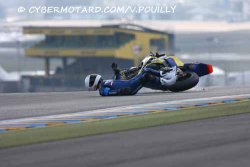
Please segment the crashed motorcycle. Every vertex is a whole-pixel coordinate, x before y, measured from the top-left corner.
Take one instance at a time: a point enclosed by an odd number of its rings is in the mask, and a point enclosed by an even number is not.
[[[121,71],[121,75],[123,80],[128,80],[141,73],[142,73],[144,68],[147,67],[157,70],[168,67],[171,68],[171,66],[175,65],[176,66],[177,64],[177,74],[178,78],[175,84],[170,86],[166,86],[158,85],[157,84],[154,80],[150,80],[143,86],[154,90],[170,91],[175,92],[179,92],[191,89],[197,85],[199,81],[199,78],[212,73],[213,69],[212,65],[208,64],[200,63],[183,63],[178,57],[174,56],[167,56],[164,54],[161,55],[157,53],[156,54],[150,53],[152,54],[143,59],[141,64],[139,67],[135,67],[128,70],[123,70]]]

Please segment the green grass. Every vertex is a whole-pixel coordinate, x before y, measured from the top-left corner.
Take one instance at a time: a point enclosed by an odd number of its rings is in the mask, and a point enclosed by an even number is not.
[[[0,134],[0,148],[10,147],[30,144],[67,139],[101,134],[110,133],[129,130],[134,129],[145,128],[164,125],[171,124],[188,121],[203,119],[225,116],[250,112],[250,101],[243,102],[218,105],[206,107],[201,107],[186,109],[175,111],[163,112],[140,116],[126,117],[109,120],[103,120],[94,122],[74,124],[68,125],[49,127],[35,129],[31,129],[22,131],[11,132]]]

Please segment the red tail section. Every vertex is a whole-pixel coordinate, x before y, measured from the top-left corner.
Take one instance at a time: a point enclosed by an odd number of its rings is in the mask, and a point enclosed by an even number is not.
[[[207,64],[208,73],[210,74],[213,73],[213,66],[209,64]]]

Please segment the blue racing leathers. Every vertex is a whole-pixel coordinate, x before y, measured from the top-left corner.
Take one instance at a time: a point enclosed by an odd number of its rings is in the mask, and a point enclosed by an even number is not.
[[[146,78],[147,82],[144,86],[148,88],[159,90],[163,90],[164,91],[168,89],[168,87],[175,84],[177,79],[177,74],[176,76],[177,71],[177,67],[175,66],[171,68],[171,71],[161,71],[154,70],[150,68],[145,68],[144,71],[149,74],[152,74],[153,77]]]
[[[99,90],[100,95],[104,96],[121,95],[133,95],[137,93],[141,88],[149,82],[156,84],[157,84],[158,87],[163,86],[167,87],[166,86],[174,84],[176,80],[176,68],[175,66],[171,72],[160,71],[154,70],[150,68],[144,68],[144,69],[143,73],[139,74],[136,76],[129,80],[104,80],[101,84]]]
[[[104,80],[101,84],[99,90],[100,95],[104,96],[121,95],[133,95],[137,93],[143,86],[143,82],[144,76],[146,74],[140,74],[129,80]]]

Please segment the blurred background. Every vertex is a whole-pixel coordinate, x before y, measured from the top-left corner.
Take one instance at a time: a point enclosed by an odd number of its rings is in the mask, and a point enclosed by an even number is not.
[[[100,0],[27,0],[23,1],[9,0],[0,2],[0,92],[30,92],[53,91],[65,91],[84,90],[83,82],[86,75],[92,73],[99,73],[105,78],[112,78],[111,62],[117,62],[121,68],[128,68],[138,64],[142,58],[152,51],[157,51],[175,55],[185,62],[199,62],[210,63],[215,67],[213,75],[202,78],[199,87],[212,86],[239,86],[250,85],[250,70],[249,66],[250,60],[250,0],[212,0],[208,1],[190,0],[156,0],[152,1],[148,0]],[[153,12],[125,12],[115,13],[109,12],[105,13],[99,12],[71,13],[45,12],[29,13],[28,9],[35,7],[64,7],[71,6],[94,7],[134,7],[147,6],[168,8],[169,13]],[[20,7],[25,8],[27,11],[19,12]],[[171,8],[175,6],[175,11]]]

